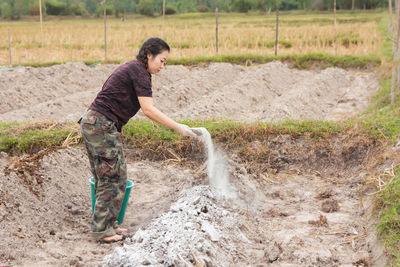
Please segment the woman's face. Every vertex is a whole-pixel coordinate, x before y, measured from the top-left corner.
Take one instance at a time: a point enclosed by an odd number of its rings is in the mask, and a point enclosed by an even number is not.
[[[168,50],[165,50],[159,54],[155,56],[148,54],[148,67],[147,69],[149,73],[154,74],[158,73],[161,69],[163,69],[165,65],[168,58],[169,53]]]

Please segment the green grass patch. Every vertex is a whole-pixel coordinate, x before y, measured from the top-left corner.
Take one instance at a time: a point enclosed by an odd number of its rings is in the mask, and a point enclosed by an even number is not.
[[[399,101],[400,95],[396,89],[396,100],[394,104],[391,104],[391,99],[390,95],[391,91],[391,73],[390,68],[386,65],[390,65],[393,58],[392,45],[389,37],[388,28],[389,18],[386,14],[379,22],[380,29],[382,33],[382,39],[383,39],[380,56],[388,61],[385,66],[381,66],[382,74],[380,78],[380,89],[373,97],[367,110],[362,114],[361,114],[363,126],[369,129],[369,132],[382,136],[393,141],[400,139],[400,120],[399,107],[400,103]]]
[[[287,18],[284,16],[280,16],[279,23],[279,27],[300,27],[310,25],[316,26],[314,25],[323,26],[332,25],[334,24],[334,20],[333,16],[325,18],[303,19],[295,19]],[[237,27],[248,27],[249,25],[259,27],[272,27],[276,25],[276,18],[270,15],[269,19],[255,23],[256,22],[239,22]],[[365,22],[375,22],[379,21],[379,18],[374,17],[370,17],[352,18],[337,18],[337,23],[342,24],[367,23]]]
[[[227,120],[190,120],[181,122],[192,127],[205,127],[216,141],[227,145],[232,144],[236,144],[240,145],[240,140],[261,140],[270,135],[275,135],[288,134],[295,137],[299,137],[305,135],[315,138],[323,138],[343,133],[352,128],[356,124],[349,122],[331,122],[307,120],[308,121],[286,121],[279,123],[251,123],[253,124]],[[78,125],[74,123],[63,124],[51,123],[0,123],[0,150],[11,154],[30,153],[35,152],[42,149],[61,146],[66,139],[75,139],[74,145],[80,143],[80,135]],[[130,120],[128,124],[124,126],[122,132],[124,139],[130,143],[132,147],[138,147],[151,150],[163,146],[167,146],[176,145],[181,146],[186,144],[191,140],[185,137],[182,137],[176,132],[154,122],[149,120]],[[380,134],[375,137],[379,138]]]
[[[387,91],[387,87],[383,87],[380,91],[375,97],[373,101],[372,107],[364,114],[364,118],[361,119],[363,127],[367,129],[371,134],[375,135],[379,135],[384,138],[393,142],[396,142],[400,137],[400,124],[399,107],[399,103],[397,100],[395,105],[391,105],[387,95],[383,92]],[[385,105],[385,102],[389,102],[390,103]],[[397,99],[400,97],[397,93]]]
[[[343,46],[347,48],[351,46],[352,45],[363,45],[363,40],[357,35],[359,34],[337,34],[336,39],[334,38],[328,38],[324,39],[318,38],[320,37],[316,35],[315,34],[313,39],[309,40],[305,40],[301,41],[303,45],[318,46],[334,46],[335,44]],[[380,40],[376,39],[376,43]]]
[[[279,132],[284,132],[297,135],[301,135],[306,133],[311,134],[311,136],[317,137],[326,136],[330,134],[337,134],[341,132],[345,132],[354,124],[350,122],[331,122],[316,120],[302,120],[304,121],[296,120],[288,120],[283,122],[272,124],[277,128]]]
[[[83,61],[84,64],[89,66],[93,66],[99,64],[120,64],[126,61],[122,60],[116,59],[107,59],[106,61],[102,60],[94,59],[92,60],[87,60]],[[55,65],[59,65],[67,63],[65,62],[54,61],[52,62],[34,62],[26,63],[19,65],[21,66],[28,67],[26,66],[33,67],[49,67]],[[81,61],[75,61],[78,62],[83,62]]]
[[[372,133],[378,135],[394,143],[399,141],[400,135],[399,93],[397,91],[395,104],[391,104],[390,91],[391,93],[391,65],[393,65],[393,57],[392,44],[388,33],[389,15],[385,14],[378,23],[382,36],[382,43],[380,57],[386,62],[381,67],[380,89],[373,98],[367,110],[361,115],[363,127],[367,128]],[[389,184],[374,197],[374,213],[378,218],[377,227],[379,235],[385,246],[387,252],[391,259],[391,266],[400,266],[400,167],[397,166],[394,177],[388,177],[384,176]],[[390,184],[390,179],[393,179]]]
[[[392,261],[393,266],[400,266],[400,167],[399,165],[395,171],[395,177],[393,177],[393,181],[383,190],[377,194],[376,199],[376,207],[379,207],[379,215],[380,219],[377,225],[380,235],[385,245],[387,252],[392,256],[393,262]]]
[[[275,46],[275,41],[259,41],[258,44],[259,47],[264,47],[271,48]],[[278,40],[278,45],[285,48],[289,48],[292,47],[293,43],[291,41],[287,40]],[[248,48],[251,48],[255,45],[253,45]]]
[[[186,48],[190,48],[190,43],[188,42],[169,42],[170,47],[173,48],[181,48],[179,49]]]
[[[353,124],[349,123],[342,123],[308,120],[302,121],[292,120],[279,123],[246,123],[228,120],[186,120],[181,122],[191,127],[204,127],[210,132],[211,136],[217,138],[228,133],[238,132],[234,135],[237,135],[245,131],[250,131],[255,138],[263,135],[264,134],[289,134],[299,136],[307,133],[309,135],[316,137],[322,137],[331,134],[337,134],[348,129]],[[149,120],[131,120],[123,129],[123,136],[130,140],[147,140],[173,142],[179,141],[183,138],[176,132]]]
[[[390,39],[390,35],[388,30],[388,26],[390,22],[388,14],[382,17],[378,24],[382,35],[381,55],[387,59],[389,60],[393,59],[392,42]]]
[[[191,58],[169,59],[168,64],[177,65],[197,65],[202,63],[221,62],[225,62],[242,65],[261,64],[267,63],[273,61],[280,61],[288,63],[299,69],[307,69],[316,67],[321,68],[333,67],[366,69],[373,67],[379,66],[381,62],[379,57],[373,55],[369,56],[352,56],[348,55],[342,56],[338,56],[316,53],[309,53],[311,54],[285,55],[272,56],[270,55],[261,55],[251,54],[220,56]]]
[[[47,67],[55,65],[65,64],[67,62],[52,61],[50,62],[32,62],[20,64],[20,66],[29,67]]]
[[[280,55],[276,56],[256,54],[226,55],[206,57],[186,58],[177,59],[171,58],[167,61],[169,65],[185,65],[189,66],[215,62],[223,62],[242,65],[263,64],[274,61],[279,61],[291,64],[294,68],[303,69],[337,67],[347,69],[351,68],[364,69],[368,69],[379,66],[381,62],[380,58],[374,55],[366,56],[351,56],[349,55],[339,56],[317,53],[311,53],[307,54]],[[129,60],[109,59],[107,61],[94,59],[84,61],[85,65],[102,64],[120,64]],[[46,67],[54,65],[65,64],[65,62],[52,62],[40,63],[30,62],[32,63],[22,64],[22,66],[40,67]],[[280,45],[287,46],[292,44],[283,40],[280,41]]]
[[[375,213],[378,218],[377,224],[380,236],[385,246],[387,253],[391,256],[392,262],[392,266],[400,266],[400,179],[400,170],[398,166],[396,176],[391,184],[390,184],[381,192],[374,199]],[[390,91],[391,79],[382,78],[381,83],[381,88],[372,100],[369,109],[363,115],[363,126],[369,130],[373,134],[379,135],[393,143],[400,141],[399,95],[397,92],[395,105],[390,104]]]
[[[372,134],[376,135],[380,135],[385,138],[394,142],[400,138],[400,120],[399,107],[400,103],[399,100],[400,96],[397,91],[396,97],[396,101],[393,105],[390,103],[391,79],[383,77],[380,81],[380,89],[375,95],[372,99],[368,108],[361,116],[362,125]]]
[[[0,151],[6,152],[11,154],[32,153],[42,149],[61,146],[73,130],[72,124],[62,124],[55,127],[48,123],[0,123]]]

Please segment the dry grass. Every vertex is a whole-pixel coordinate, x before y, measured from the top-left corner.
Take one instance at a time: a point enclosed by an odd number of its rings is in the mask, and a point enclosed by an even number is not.
[[[0,25],[0,39],[0,65],[8,64],[8,49],[7,30],[10,29],[12,40],[12,55],[14,64],[100,60],[104,59],[104,36],[103,21],[99,19],[68,19],[70,20],[45,21],[41,35],[39,22],[10,22]],[[160,18],[141,18],[131,17],[124,21],[110,18],[108,22],[108,58],[118,60],[128,60],[134,57],[143,41],[152,36],[158,36],[168,41],[173,48],[171,57],[176,58],[206,56],[215,56],[215,18],[210,15],[192,14],[169,17],[164,21]],[[255,15],[221,14],[219,29],[219,55],[229,55],[246,53],[263,54],[274,54],[273,46],[275,35],[274,15],[265,16]],[[300,15],[281,15],[279,54],[300,54],[314,52],[334,54],[335,31],[331,14],[316,14]],[[342,55],[357,55],[378,54],[381,44],[381,35],[377,24],[379,13],[365,14],[338,14],[337,41],[338,45],[337,54]]]
[[[394,164],[392,164],[391,168],[386,170],[382,173],[378,174],[379,175],[372,177],[369,181],[368,180],[366,185],[371,184],[377,187],[377,191],[367,194],[368,195],[373,195],[378,194],[386,189],[387,186],[391,184],[396,177],[395,168]]]

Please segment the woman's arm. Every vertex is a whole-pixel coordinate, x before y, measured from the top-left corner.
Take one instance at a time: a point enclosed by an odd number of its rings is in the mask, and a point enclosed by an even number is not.
[[[190,129],[187,125],[180,124],[171,119],[155,107],[154,106],[152,97],[138,97],[139,102],[142,110],[145,115],[150,119],[171,129],[178,131],[181,135],[186,136],[197,136]]]

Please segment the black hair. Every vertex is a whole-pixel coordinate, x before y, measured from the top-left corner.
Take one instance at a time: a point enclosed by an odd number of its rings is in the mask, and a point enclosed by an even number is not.
[[[138,54],[136,57],[137,60],[143,63],[146,69],[148,68],[148,54],[150,54],[154,56],[156,56],[166,50],[168,50],[168,52],[170,52],[170,48],[168,44],[163,40],[159,38],[149,38],[148,40],[144,42],[140,49]]]

